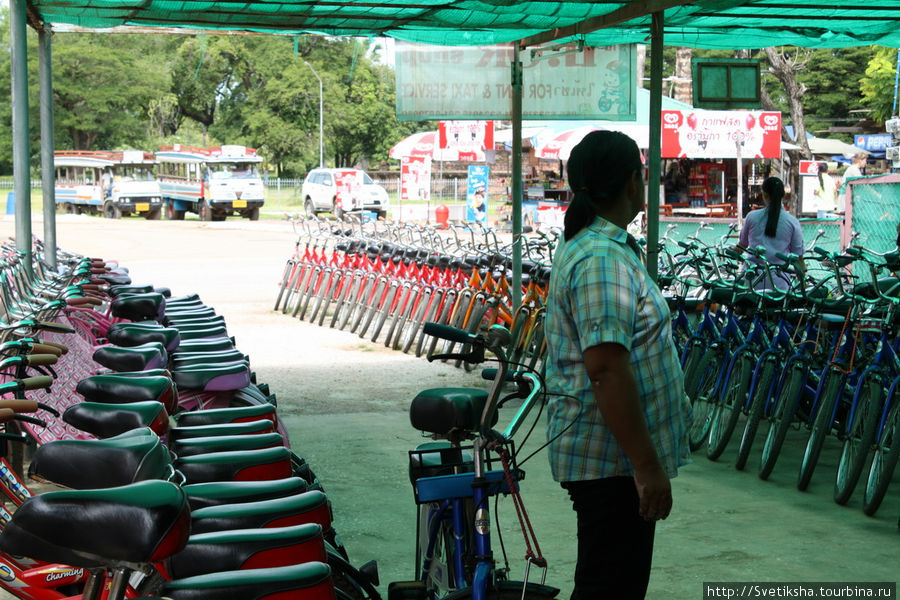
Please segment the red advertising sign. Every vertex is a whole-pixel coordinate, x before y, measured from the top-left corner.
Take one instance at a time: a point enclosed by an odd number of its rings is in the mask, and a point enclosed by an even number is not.
[[[355,201],[358,190],[362,183],[361,178],[361,172],[356,170],[343,170],[334,172],[336,188],[337,201],[343,210],[352,210],[355,206]]]
[[[416,156],[409,156],[401,159],[401,187],[400,194],[401,200],[429,200],[430,194],[431,160],[429,157]]]
[[[804,176],[814,176],[818,175],[818,162],[809,160],[799,160],[799,175]]]
[[[494,146],[494,122],[490,120],[461,120],[457,121],[439,121],[439,148],[443,150],[449,150],[458,152],[458,161],[484,161],[484,150],[492,150]]]
[[[781,153],[781,112],[746,111],[666,110],[662,110],[662,158],[737,158],[739,148],[741,158],[749,159],[760,158],[779,158]]]

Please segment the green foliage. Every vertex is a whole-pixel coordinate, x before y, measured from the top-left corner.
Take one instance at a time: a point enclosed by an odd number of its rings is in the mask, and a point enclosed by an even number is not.
[[[878,48],[871,58],[865,71],[865,75],[860,81],[859,87],[863,97],[863,102],[872,112],[871,117],[879,122],[889,119],[895,113],[894,102],[896,74],[898,50],[891,48]]]

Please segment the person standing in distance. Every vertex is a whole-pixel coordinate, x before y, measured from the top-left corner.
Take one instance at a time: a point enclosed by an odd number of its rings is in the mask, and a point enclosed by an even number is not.
[[[671,335],[670,314],[666,301],[640,261],[638,245],[625,228],[644,206],[643,163],[636,143],[620,132],[597,131],[589,133],[572,151],[568,162],[569,184],[574,196],[564,218],[564,241],[555,254],[548,299],[545,328],[547,343],[547,384],[552,398],[548,405],[549,456],[553,477],[568,491],[577,519],[578,545],[572,600],[607,598],[623,600],[643,599],[648,585],[656,521],[668,517],[673,504],[670,480],[688,460],[689,449],[686,436],[692,410],[684,392],[683,375]]]
[[[791,253],[802,256],[804,249],[802,230],[798,219],[786,211],[783,206],[784,184],[780,178],[772,176],[763,181],[762,190],[765,208],[755,210],[748,214],[739,235],[739,241],[736,248],[740,251],[750,248],[765,247],[766,261],[772,264],[781,264],[785,262],[776,255]],[[767,272],[762,272],[753,279],[754,289],[787,289],[790,284],[790,277],[785,273],[772,270],[771,275]],[[750,261],[761,264],[758,258],[750,257]],[[799,264],[802,273],[803,267],[802,258]]]

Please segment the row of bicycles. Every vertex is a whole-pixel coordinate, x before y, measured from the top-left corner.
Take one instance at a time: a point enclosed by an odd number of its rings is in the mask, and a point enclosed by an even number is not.
[[[257,383],[247,357],[238,350],[222,316],[195,295],[173,297],[168,289],[133,284],[126,268],[105,260],[58,252],[58,270],[48,270],[41,260],[43,247],[37,240],[31,266],[15,248],[3,247],[0,269],[0,419],[5,425],[0,463],[0,491],[5,502],[0,512],[0,588],[18,598],[38,600],[144,598],[245,600],[377,598],[377,566],[372,562],[353,568],[335,530],[329,499],[307,463],[293,452],[267,384]],[[31,452],[30,460],[21,461],[22,445]],[[37,484],[51,489],[35,494]]]
[[[890,486],[900,454],[900,275],[900,252],[879,253],[869,250],[857,234],[843,253],[828,252],[817,245],[821,231],[801,256],[778,255],[779,261],[767,261],[764,248],[735,249],[729,233],[717,244],[705,244],[696,234],[676,243],[668,242],[668,232],[660,247],[660,283],[672,306],[673,330],[685,373],[685,386],[695,409],[689,440],[694,453],[704,449],[709,459],[718,460],[733,441],[737,444],[736,468],[745,469],[756,453],[759,477],[766,480],[774,473],[792,430],[803,433],[797,488],[807,490],[827,448],[838,447],[832,498],[845,505],[861,487],[862,505],[867,516],[876,513]]]
[[[329,221],[312,218],[293,222],[299,236],[292,256],[287,259],[273,309],[311,323],[347,331],[402,352],[422,356],[435,351],[450,352],[454,343],[438,340],[424,331],[425,322],[444,324],[472,333],[485,332],[495,323],[507,327],[512,335],[510,360],[539,371],[544,355],[543,314],[552,253],[559,233],[538,233],[522,242],[522,298],[515,307],[511,288],[512,242],[501,242],[494,230],[452,225],[445,230],[408,223],[365,221],[348,216],[342,221]],[[456,366],[465,366],[465,361],[455,360]]]

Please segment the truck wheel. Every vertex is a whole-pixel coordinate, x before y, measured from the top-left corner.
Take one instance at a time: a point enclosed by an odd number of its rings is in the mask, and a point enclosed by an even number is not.
[[[250,221],[255,221],[259,220],[259,215],[260,211],[259,207],[255,207],[251,209],[250,209],[247,215]]]
[[[106,201],[103,206],[103,217],[110,219],[117,219],[121,218],[122,214],[119,208],[114,204],[110,201]]]
[[[338,219],[342,219],[344,215],[344,211],[342,207],[338,202],[336,198],[333,202],[333,207],[332,212],[334,216]]]
[[[162,208],[156,208],[146,213],[146,220],[160,220],[161,216]]]
[[[304,204],[305,215],[308,217],[312,217],[316,216],[316,212],[314,206],[310,197],[307,197]]]
[[[167,217],[168,220],[184,220],[185,214],[184,210],[174,210],[174,204],[171,203],[166,205]]]
[[[201,221],[204,221],[208,222],[213,220],[212,215],[212,208],[208,202],[202,201],[199,208],[199,213]]]

